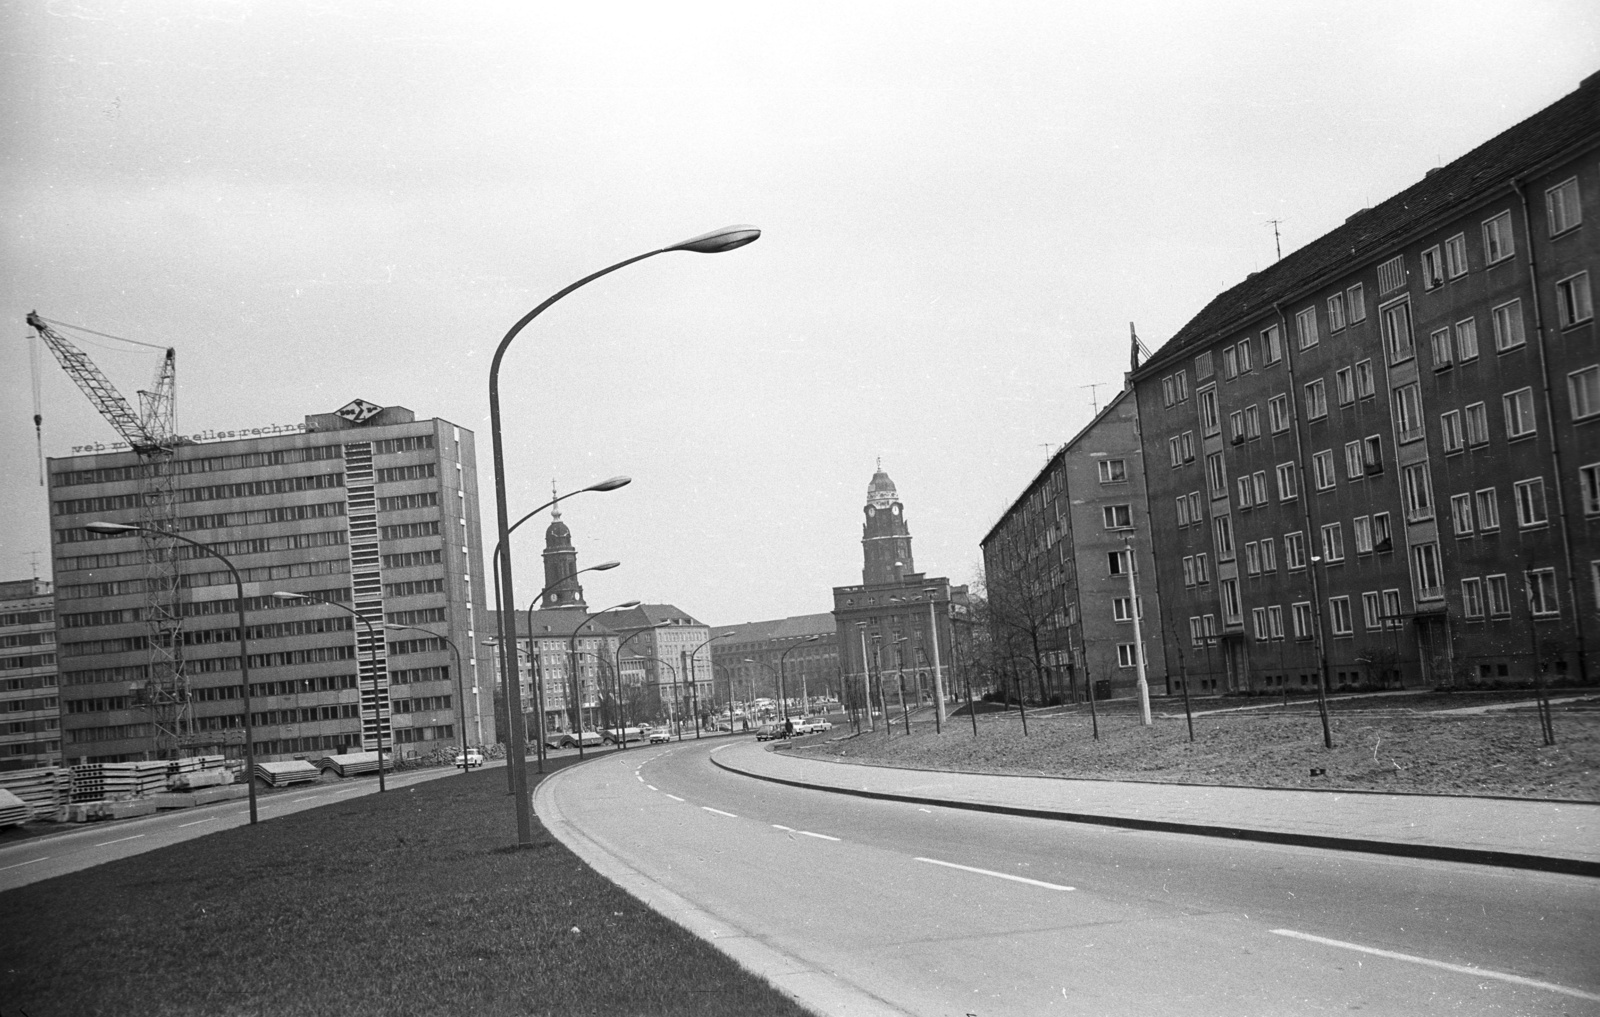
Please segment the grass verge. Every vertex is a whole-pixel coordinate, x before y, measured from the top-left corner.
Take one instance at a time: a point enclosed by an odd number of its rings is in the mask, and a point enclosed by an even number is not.
[[[946,724],[943,735],[935,735],[931,720],[913,724],[913,736],[905,737],[898,721],[891,739],[879,732],[853,738],[805,743],[797,750],[831,754],[852,760],[921,768],[1226,785],[1484,795],[1600,801],[1600,715],[1590,711],[1555,711],[1556,746],[1543,746],[1537,719],[1531,711],[1451,716],[1393,709],[1330,711],[1335,748],[1325,749],[1317,713],[1304,707],[1195,716],[1192,744],[1182,715],[1160,717],[1147,729],[1129,709],[1101,714],[1099,741],[1093,740],[1087,711],[1029,714],[1027,737],[1016,714],[979,717],[977,738],[967,717]]]
[[[0,1007],[35,1017],[106,1015],[474,1015],[804,1015],[806,1010],[594,872],[536,825],[534,848],[517,850],[504,776],[494,769],[355,799],[220,833],[6,892],[0,899]]]

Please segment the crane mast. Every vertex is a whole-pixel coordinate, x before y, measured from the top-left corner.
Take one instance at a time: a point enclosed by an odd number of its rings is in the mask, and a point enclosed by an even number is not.
[[[167,347],[152,389],[138,391],[139,407],[137,412],[88,355],[55,330],[35,312],[28,313],[27,321],[73,381],[140,459],[137,471],[141,530],[138,535],[143,571],[144,604],[140,615],[146,627],[150,669],[144,686],[133,689],[133,699],[149,713],[154,731],[152,754],[155,758],[175,758],[182,749],[193,744],[188,681],[184,667],[177,567],[179,542],[163,535],[177,531],[177,505],[175,462],[180,440],[175,431],[175,350]]]

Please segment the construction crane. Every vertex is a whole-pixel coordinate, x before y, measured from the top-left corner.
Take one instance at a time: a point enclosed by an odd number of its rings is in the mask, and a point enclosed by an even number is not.
[[[151,715],[153,733],[152,758],[174,758],[193,742],[189,713],[190,699],[187,676],[183,666],[181,622],[178,605],[177,542],[163,535],[177,530],[177,503],[174,464],[178,447],[184,442],[175,432],[175,350],[167,346],[152,389],[138,391],[139,409],[137,413],[88,355],[50,326],[74,327],[44,319],[34,311],[26,319],[69,376],[139,458],[140,551],[144,569],[144,606],[140,615],[146,626],[150,658],[148,680],[134,691],[134,701]],[[42,422],[36,386],[35,427],[41,432]]]

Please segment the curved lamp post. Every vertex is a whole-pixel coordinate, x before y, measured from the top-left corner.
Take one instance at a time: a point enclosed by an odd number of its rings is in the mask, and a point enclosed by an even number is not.
[[[614,490],[632,483],[628,476],[616,476],[581,489],[558,496],[528,512],[506,528],[496,544],[492,556],[492,567],[496,617],[498,621],[499,635],[505,637],[507,627],[502,606],[500,561],[509,543],[509,535],[535,515],[577,494],[594,491],[601,492]],[[510,640],[502,638],[494,645],[500,645],[500,669],[502,676],[521,673],[514,669],[516,645],[513,620]],[[508,779],[512,793],[516,792],[516,780],[512,763],[512,736],[509,730],[507,736]],[[506,681],[507,724],[511,727],[511,703],[510,682]],[[537,753],[541,773],[543,758],[543,733],[541,712],[540,741]],[[522,755],[514,758],[525,756],[525,729],[517,741]],[[520,717],[520,681],[516,714]],[[510,603],[515,614],[515,602],[509,598],[505,601]],[[536,601],[549,591],[545,588]],[[579,573],[595,569],[579,569]]]
[[[787,655],[804,644],[818,641],[821,637],[817,635],[812,635],[803,638],[781,652],[778,671],[779,691],[779,703],[781,720],[786,726],[788,720],[785,683],[784,678],[784,666]]]
[[[367,628],[369,639],[369,668],[372,674],[374,697],[374,712],[377,740],[379,793],[386,791],[384,775],[384,744],[382,706],[382,690],[379,685],[379,671],[376,659],[376,647],[378,640],[373,624],[353,609],[337,602],[324,600],[298,593],[280,591],[272,593],[273,597],[282,600],[301,601],[335,607],[348,613]]]
[[[253,749],[253,733],[248,665],[248,653],[242,580],[238,571],[229,559],[204,544],[178,534],[143,526],[102,521],[93,521],[85,524],[85,530],[103,535],[126,534],[145,532],[171,538],[195,547],[204,553],[220,561],[228,569],[235,583],[240,670],[242,683],[242,701],[244,718],[246,779],[248,791],[250,824],[255,825],[258,821]]]
[[[678,684],[678,673],[676,668],[669,662],[657,656],[641,655],[637,658],[642,661],[651,661],[668,669],[672,676],[673,690],[673,697],[669,704],[669,713],[668,718],[669,724],[677,731],[679,740],[681,742],[681,726],[677,723],[674,710],[676,705]],[[658,705],[660,700],[659,677],[656,683],[656,698]]]
[[[417,631],[440,639],[446,643],[455,661],[458,709],[456,712],[457,720],[460,725],[460,742],[464,772],[471,768],[466,765],[467,743],[467,727],[465,719],[465,696],[460,654],[456,645],[448,635],[437,633],[419,626],[385,623],[384,628],[390,631]]]
[[[530,684],[533,693],[537,725],[536,765],[538,772],[543,773],[543,764],[546,757],[545,739],[546,735],[542,676],[538,673],[537,660],[533,645],[533,614],[544,597],[552,590],[578,575],[588,572],[609,570],[620,566],[620,561],[612,560],[577,570],[571,575],[543,588],[530,604],[527,610],[529,636]],[[510,704],[508,687],[507,697],[508,725]],[[520,674],[518,684],[520,693]]]
[[[605,613],[618,610],[626,610],[639,606],[640,601],[634,600],[611,606],[588,616],[575,627],[569,639],[569,658],[574,696],[574,715],[576,719],[577,740],[580,759],[584,758],[582,704],[582,683],[578,668],[577,638],[583,629]],[[596,654],[597,661],[600,656]]]
[[[624,260],[585,277],[555,293],[516,322],[500,342],[492,359],[489,377],[489,394],[497,518],[497,544],[507,549],[510,531],[504,462],[498,377],[503,355],[521,330],[552,304],[583,285],[640,260],[668,252],[720,253],[752,243],[760,236],[760,230],[749,226],[730,226]],[[517,766],[514,781],[518,847],[532,845],[531,809],[523,767]],[[513,573],[509,550],[501,554],[499,566],[500,587],[506,602],[515,604]],[[513,758],[520,759],[524,749],[525,735],[513,726]],[[520,714],[520,689],[515,689],[511,695],[513,714]],[[501,619],[503,642],[511,642],[503,615]]]
[[[696,738],[700,737],[700,723],[698,705],[698,686],[695,665],[698,652],[716,639],[732,636],[737,633],[730,631],[713,635],[694,648],[687,656],[687,678],[695,705]]]
[[[747,657],[741,662],[753,664],[764,668],[773,674],[775,683],[774,688],[777,694],[781,687],[781,683],[779,679],[777,670],[765,662]],[[783,713],[781,695],[779,701],[779,711]],[[751,706],[754,707],[754,701],[753,688],[752,686]]]

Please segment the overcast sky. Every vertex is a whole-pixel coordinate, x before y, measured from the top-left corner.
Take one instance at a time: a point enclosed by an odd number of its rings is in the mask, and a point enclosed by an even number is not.
[[[513,513],[612,474],[631,474],[631,487],[566,503],[582,564],[618,557],[624,567],[585,578],[589,603],[672,602],[714,625],[831,610],[831,586],[860,582],[862,504],[878,456],[906,504],[917,568],[964,583],[978,573],[979,539],[1058,445],[1073,435],[1123,379],[1130,321],[1155,349],[1218,292],[1273,260],[1273,218],[1286,254],[1560,97],[1600,67],[1600,8],[1592,0],[1422,3],[760,3],[542,4],[37,0],[0,3],[1,311],[12,324],[0,342],[0,580],[49,574],[48,522],[33,430],[27,312],[177,349],[180,431],[292,422],[360,398],[447,419],[479,433],[485,533],[494,521],[487,415],[487,363],[504,330],[547,295],[612,262],[733,222],[760,226],[760,242],[717,257],[674,253],[625,269],[566,298],[519,337],[501,369]],[[115,435],[45,352],[40,384],[46,456]],[[159,353],[110,343],[84,347],[130,398],[154,378]],[[516,548],[524,586],[540,575],[540,528]]]

